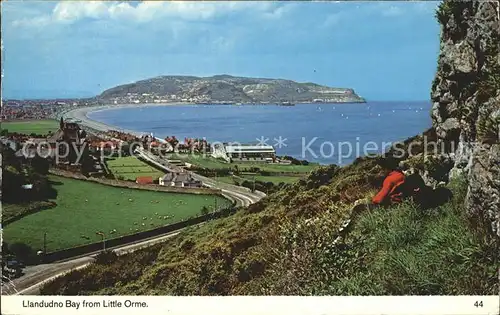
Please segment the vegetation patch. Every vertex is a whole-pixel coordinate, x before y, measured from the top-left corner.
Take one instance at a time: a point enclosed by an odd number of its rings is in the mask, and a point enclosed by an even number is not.
[[[378,209],[371,213],[364,213],[347,243],[358,258],[348,262],[352,271],[333,285],[337,292],[366,295],[375,292],[380,295],[489,295],[498,293],[498,259],[497,244],[485,242],[470,229],[464,206],[467,186],[463,180],[456,180],[449,185],[455,196],[452,201],[440,207],[426,211],[421,210],[409,202],[390,209]],[[360,286],[352,286],[353,283]]]

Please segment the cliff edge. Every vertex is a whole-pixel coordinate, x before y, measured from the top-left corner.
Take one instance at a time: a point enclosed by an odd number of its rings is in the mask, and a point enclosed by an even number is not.
[[[468,187],[466,201],[466,208],[473,221],[480,227],[500,237],[500,135],[499,131],[500,117],[500,23],[498,2],[482,2],[476,1],[462,2],[445,0],[441,4],[436,14],[441,26],[441,41],[437,72],[432,87],[431,97],[433,102],[432,119],[439,140],[456,144],[447,152],[454,164],[449,177],[454,178],[459,174],[465,174],[468,180]]]

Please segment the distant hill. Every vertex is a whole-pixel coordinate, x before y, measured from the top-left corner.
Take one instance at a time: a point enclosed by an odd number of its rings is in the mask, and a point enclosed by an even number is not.
[[[342,102],[364,102],[365,100],[357,95],[353,89],[329,87],[311,83],[298,83],[291,80],[260,78],[235,77],[228,75],[218,75],[210,77],[178,76],[161,76],[115,87],[104,91],[99,97],[100,99],[117,103],[137,102],[135,103],[174,101],[201,102],[218,102],[269,103],[286,101],[293,102]]]

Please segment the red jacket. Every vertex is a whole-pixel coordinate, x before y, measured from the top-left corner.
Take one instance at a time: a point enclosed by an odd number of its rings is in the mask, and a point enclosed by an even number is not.
[[[405,182],[405,176],[402,172],[396,171],[392,171],[384,180],[383,185],[380,191],[371,199],[374,204],[391,203],[397,203],[402,201],[402,192],[395,191],[397,190],[395,189]]]

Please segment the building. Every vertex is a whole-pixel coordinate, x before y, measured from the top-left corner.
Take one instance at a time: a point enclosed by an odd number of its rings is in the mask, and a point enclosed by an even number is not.
[[[212,151],[212,156],[216,158],[222,158],[229,162],[237,161],[240,162],[250,161],[251,162],[274,162],[276,159],[276,153],[274,147],[269,145],[238,144],[225,143],[221,146],[214,147]]]
[[[159,178],[159,184],[163,186],[184,187],[195,187],[197,188],[202,187],[201,181],[195,180],[190,173],[184,172],[174,172],[170,173],[166,173],[163,177]]]
[[[47,138],[47,140],[52,148],[58,148],[58,161],[66,162],[70,164],[82,163],[82,158],[86,158],[88,154],[88,147],[86,144],[86,133],[77,123],[65,121],[61,117],[59,129]],[[79,152],[81,152],[82,156],[78,156]]]
[[[153,184],[153,178],[150,176],[143,176],[141,177],[137,177],[136,179],[136,183],[139,184]]]

